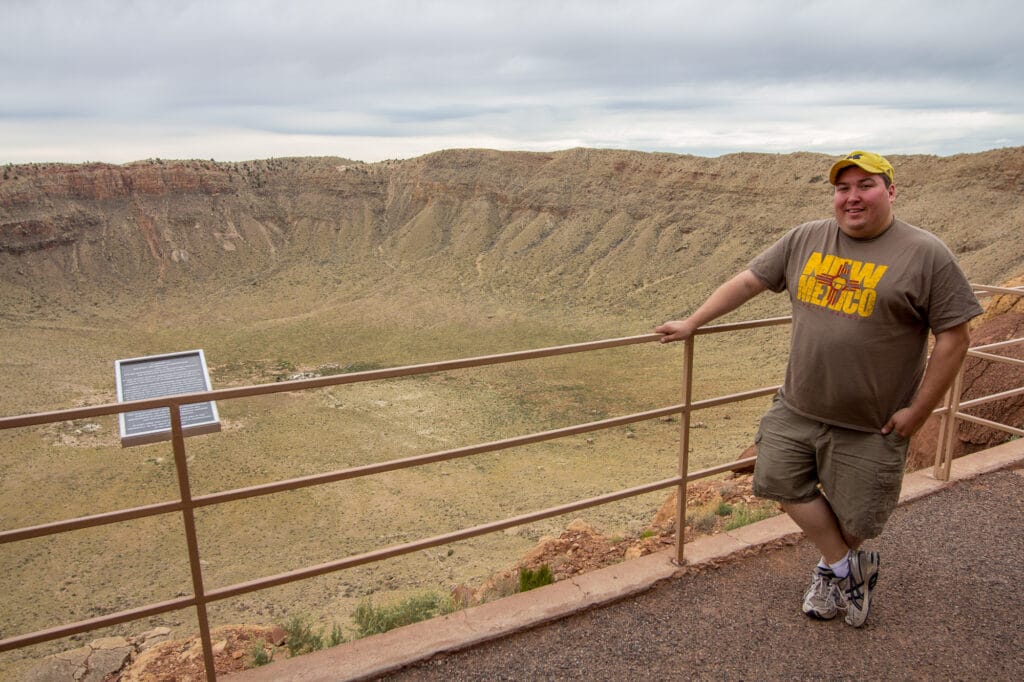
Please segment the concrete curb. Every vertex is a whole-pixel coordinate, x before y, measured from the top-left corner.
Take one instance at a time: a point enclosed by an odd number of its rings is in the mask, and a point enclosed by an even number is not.
[[[603,604],[618,600],[646,591],[657,583],[680,575],[685,571],[673,563],[674,550],[668,550],[584,574],[575,578],[491,602],[439,618],[415,624],[320,651],[227,676],[239,682],[283,681],[322,682],[373,678],[441,653],[453,651],[505,636]],[[718,535],[701,537],[684,546],[687,568],[709,565],[742,551],[800,535],[800,529],[784,514]],[[1019,439],[953,461],[949,482],[935,479],[930,468],[905,475],[899,504],[904,504],[937,492],[958,481],[974,478],[983,474],[1024,464],[1024,439]]]

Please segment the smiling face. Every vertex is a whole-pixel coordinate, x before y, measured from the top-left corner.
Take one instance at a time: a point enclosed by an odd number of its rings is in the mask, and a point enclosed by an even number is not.
[[[895,186],[891,184],[887,187],[882,176],[870,173],[856,166],[851,166],[841,171],[836,179],[833,200],[834,212],[840,228],[846,235],[858,239],[869,239],[877,236],[887,229],[893,220],[892,206],[895,199]]]

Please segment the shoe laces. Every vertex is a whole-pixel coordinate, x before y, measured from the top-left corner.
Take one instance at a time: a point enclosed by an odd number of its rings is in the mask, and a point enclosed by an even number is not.
[[[836,584],[833,584],[833,589],[830,596],[834,601],[836,608],[841,611],[848,611],[850,604],[845,591]]]
[[[812,577],[812,587],[815,597],[822,599],[826,607],[834,607],[838,609],[845,608],[840,604],[844,602],[842,592],[838,585],[834,579],[815,571]]]

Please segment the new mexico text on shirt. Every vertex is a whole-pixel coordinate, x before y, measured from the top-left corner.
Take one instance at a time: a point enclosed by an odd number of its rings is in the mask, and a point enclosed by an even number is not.
[[[815,252],[808,257],[800,277],[796,300],[811,305],[829,309],[847,316],[866,318],[872,314],[877,297],[876,288],[889,266],[846,259]]]

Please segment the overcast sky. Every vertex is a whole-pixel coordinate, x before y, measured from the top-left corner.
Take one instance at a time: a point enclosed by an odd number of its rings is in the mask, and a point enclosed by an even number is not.
[[[127,161],[158,157],[239,160],[286,156],[332,155],[367,161],[412,157],[444,148],[467,147],[541,151],[583,147],[621,148],[714,156],[735,151],[840,153],[863,148],[889,153],[956,154],[1024,144],[1024,4],[1018,0],[747,0],[655,1],[343,0],[0,0],[0,163],[43,161]]]

